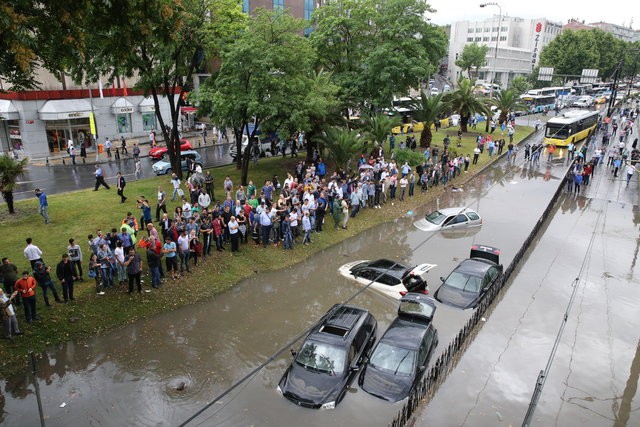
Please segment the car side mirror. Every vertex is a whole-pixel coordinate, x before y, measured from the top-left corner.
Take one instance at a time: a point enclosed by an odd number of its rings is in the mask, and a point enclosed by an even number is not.
[[[290,349],[291,356],[294,357],[297,355],[297,351],[293,350],[295,349]]]
[[[352,372],[358,372],[360,368],[358,367],[360,366],[354,365],[356,366],[351,366],[350,369]]]
[[[445,282],[445,278],[441,276],[440,279],[442,282]]]
[[[420,372],[424,372],[426,369],[426,367],[424,366],[420,366],[419,369]]]

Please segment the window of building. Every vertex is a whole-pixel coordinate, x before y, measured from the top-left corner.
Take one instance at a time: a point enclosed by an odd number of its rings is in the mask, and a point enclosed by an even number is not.
[[[304,6],[303,4],[304,9],[303,14],[304,12],[303,18],[308,21],[310,21],[314,10],[314,0],[304,0]],[[311,27],[306,27],[304,30],[304,35],[307,36],[312,32],[313,28]]]
[[[280,9],[280,10],[284,9],[284,0],[273,0],[273,9],[276,10]]]
[[[132,131],[131,114],[129,113],[125,113],[127,114],[116,114],[116,121],[118,129],[118,133],[131,133]]]
[[[497,37],[496,36],[492,36],[491,39],[491,41],[496,41]]]
[[[489,41],[489,37],[488,36],[484,36],[486,37],[483,37],[483,41]]]
[[[501,36],[500,39],[500,41],[506,41],[507,39],[507,37],[505,36]]]
[[[250,11],[250,0],[243,0],[242,3],[242,10],[243,12],[248,14]]]
[[[501,27],[501,31],[504,32],[508,31],[508,27]]]
[[[468,28],[468,33],[473,33],[474,32],[474,28]]]
[[[467,42],[473,42],[474,40],[474,38],[472,37],[468,37],[467,40]]]
[[[475,40],[477,42],[481,41],[482,38],[480,37],[476,37]]]
[[[484,28],[484,32],[489,32],[492,30],[489,28]]]
[[[156,128],[156,117],[155,112],[149,112],[145,113],[142,113],[142,119],[143,129],[144,131],[148,131],[152,130]]]

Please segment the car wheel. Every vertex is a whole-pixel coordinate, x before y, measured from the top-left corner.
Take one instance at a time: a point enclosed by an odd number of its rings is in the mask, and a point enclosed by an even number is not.
[[[172,174],[173,170],[172,172],[172,168],[168,168],[165,173],[166,174]]]

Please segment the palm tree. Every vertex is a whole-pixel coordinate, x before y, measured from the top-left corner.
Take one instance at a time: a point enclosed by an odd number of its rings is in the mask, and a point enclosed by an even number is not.
[[[441,94],[431,96],[427,96],[424,91],[421,94],[420,98],[414,98],[412,106],[413,112],[413,117],[418,121],[423,122],[424,126],[420,136],[419,146],[425,148],[430,147],[433,137],[431,130],[431,125],[435,123],[447,108],[447,104],[443,100],[443,95]]]
[[[497,110],[500,110],[499,123],[503,123],[507,120],[507,116],[510,112],[523,111],[527,111],[527,107],[521,100],[515,89],[511,88],[495,94],[495,98],[489,100],[490,104],[496,107]]]
[[[457,89],[444,95],[443,100],[447,104],[451,111],[457,112],[460,116],[460,127],[463,132],[467,132],[467,125],[471,117],[477,113],[483,113],[489,116],[490,110],[484,98],[477,95],[473,92],[474,87],[469,79],[463,78],[459,80]]]
[[[366,140],[361,136],[357,130],[352,130],[336,127],[328,127],[319,139],[321,144],[328,150],[330,158],[333,159],[338,169],[343,170],[348,174],[350,171],[350,165],[353,160],[366,150]]]
[[[13,192],[15,188],[17,178],[23,173],[26,168],[28,160],[27,158],[18,161],[6,155],[0,155],[0,191],[4,200],[6,201],[9,213],[14,215]]]
[[[361,129],[367,137],[371,139],[375,144],[382,145],[386,138],[391,133],[391,129],[402,124],[400,117],[394,116],[388,116],[384,114],[373,114],[373,113],[364,117],[361,125]]]

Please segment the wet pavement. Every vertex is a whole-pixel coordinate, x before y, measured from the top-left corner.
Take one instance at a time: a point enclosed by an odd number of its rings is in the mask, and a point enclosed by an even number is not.
[[[65,166],[60,162],[49,166],[43,165],[29,165],[26,172],[19,178],[14,195],[16,200],[32,198],[34,188],[40,188],[49,195],[91,188],[95,182],[94,172],[95,158],[95,153],[91,153],[91,156],[87,158],[87,162],[83,164],[79,156],[76,157],[76,165],[72,165],[67,157]],[[201,137],[189,138],[195,150],[201,153],[205,168],[229,165],[234,161],[229,155],[229,143],[217,144],[212,144],[210,140],[206,145],[201,145]],[[102,153],[99,162],[105,173],[107,182],[111,184],[115,182],[117,172],[121,170],[126,180],[131,181],[135,180],[134,174],[135,164],[132,155],[123,155],[120,160],[107,160],[106,154]],[[152,166],[157,160],[148,157],[149,144],[141,144],[141,158],[143,178],[153,176]],[[131,153],[132,147],[129,143],[129,152]],[[0,199],[0,203],[4,203],[4,200]]]

